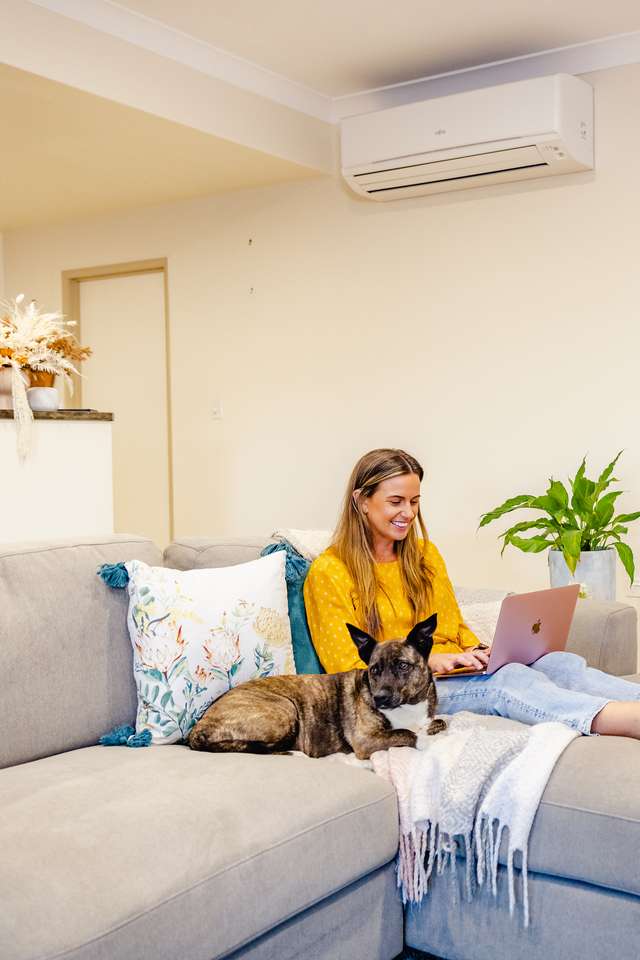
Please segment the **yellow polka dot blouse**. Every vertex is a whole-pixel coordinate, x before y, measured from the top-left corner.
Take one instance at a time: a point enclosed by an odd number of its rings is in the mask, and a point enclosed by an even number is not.
[[[320,661],[327,672],[336,672],[365,667],[345,626],[349,622],[364,629],[364,623],[360,618],[354,584],[343,562],[329,549],[316,558],[310,568],[304,587],[304,599],[311,636]],[[426,612],[425,617],[437,612],[438,620],[433,649],[433,653],[455,653],[476,646],[479,641],[464,623],[442,556],[433,544],[421,541],[427,562],[433,572],[431,609]],[[376,563],[376,574],[382,589],[378,589],[377,600],[383,630],[383,641],[405,637],[415,624],[412,610],[402,588],[398,561]]]

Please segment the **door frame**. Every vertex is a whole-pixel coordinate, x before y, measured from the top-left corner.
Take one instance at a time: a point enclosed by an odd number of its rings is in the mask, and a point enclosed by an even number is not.
[[[75,334],[79,342],[82,342],[81,332],[80,289],[80,282],[116,278],[151,273],[159,273],[163,274],[164,299],[164,325],[166,356],[165,360],[167,452],[169,538],[173,540],[175,534],[174,517],[173,439],[172,420],[171,361],[171,350],[168,275],[168,258],[158,258],[145,260],[95,266],[62,271],[62,312],[67,320],[74,321],[76,325]],[[74,397],[79,406],[82,407],[82,378],[74,375],[72,379],[74,388]],[[77,367],[82,373],[82,363]]]

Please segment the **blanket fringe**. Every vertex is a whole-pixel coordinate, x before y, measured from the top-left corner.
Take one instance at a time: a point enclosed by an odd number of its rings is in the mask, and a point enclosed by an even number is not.
[[[470,902],[473,897],[472,879],[473,869],[473,849],[471,836],[465,835],[464,839],[465,847],[465,893],[467,901]]]
[[[496,819],[491,820],[486,817],[476,823],[472,834],[455,837],[440,831],[438,825],[428,822],[419,828],[414,827],[411,832],[401,835],[400,839],[397,866],[397,884],[401,891],[403,903],[419,904],[427,893],[430,879],[435,866],[437,876],[447,871],[452,881],[456,879],[458,852],[464,846],[465,859],[464,888],[466,901],[471,901],[474,893],[474,873],[478,886],[488,885],[494,898],[498,893],[497,880],[500,848],[505,825]],[[516,901],[514,860],[515,850],[509,847],[507,858],[507,883],[510,915],[514,913]],[[524,927],[529,927],[529,912],[527,870],[527,850],[520,851],[522,858],[522,903]]]

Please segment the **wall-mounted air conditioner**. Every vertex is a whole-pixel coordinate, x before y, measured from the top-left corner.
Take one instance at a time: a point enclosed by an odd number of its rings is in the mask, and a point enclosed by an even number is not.
[[[367,198],[381,201],[593,169],[593,90],[588,83],[566,73],[486,88],[345,118],[341,125],[342,174],[353,191]]]

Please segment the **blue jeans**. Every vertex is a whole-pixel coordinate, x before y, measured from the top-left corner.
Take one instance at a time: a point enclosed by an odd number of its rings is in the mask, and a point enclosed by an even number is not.
[[[543,657],[530,666],[513,663],[505,665],[493,675],[450,679],[436,682],[438,698],[437,714],[451,714],[464,710],[480,714],[496,715],[530,724],[557,720],[584,734],[590,734],[593,719],[607,703],[615,700],[640,701],[640,685],[602,672],[588,666],[582,657],[566,652],[554,652]]]

